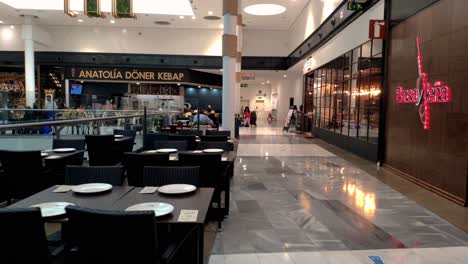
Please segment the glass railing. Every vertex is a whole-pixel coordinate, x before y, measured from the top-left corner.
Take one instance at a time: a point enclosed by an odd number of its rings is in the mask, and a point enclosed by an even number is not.
[[[52,110],[14,109],[0,109],[0,149],[7,150],[44,150],[52,148],[53,139],[84,139],[86,135],[109,135],[116,134],[115,130],[136,130],[135,149],[140,148],[143,144],[144,133],[179,133],[183,130],[199,130],[203,135],[205,130],[216,129],[216,125],[208,125],[198,121],[196,117],[184,114],[180,111],[162,111],[158,109],[128,110],[83,110],[79,109],[69,110]]]

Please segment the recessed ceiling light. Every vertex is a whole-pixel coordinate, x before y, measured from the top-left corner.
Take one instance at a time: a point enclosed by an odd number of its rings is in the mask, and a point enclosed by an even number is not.
[[[15,27],[16,26],[12,25],[11,24],[10,29],[14,29]]]
[[[81,23],[82,21],[83,23],[83,19],[78,19],[77,22]]]
[[[200,84],[198,87],[199,88],[201,88]]]
[[[115,20],[110,20],[110,23],[113,24],[115,23]]]
[[[278,15],[284,13],[287,9],[283,6],[275,4],[254,4],[256,5],[251,5],[246,7],[244,10],[247,13],[252,15],[263,16]]]
[[[263,85],[266,83],[261,83]]]
[[[140,85],[139,81],[138,83],[137,81],[136,85]]]
[[[194,16],[192,16],[192,19],[195,20],[197,18]]]
[[[213,15],[213,11],[208,11],[208,15],[211,15],[209,16]]]
[[[180,19],[184,19],[186,17],[182,16],[179,16]]]
[[[154,23],[157,25],[161,25],[166,26],[172,24],[170,22],[166,21],[155,21]]]
[[[1,19],[0,22],[0,24],[3,24],[4,23]]]
[[[127,33],[127,29],[122,29],[122,33]]]
[[[283,75],[284,78],[287,78],[287,75]]]
[[[221,20],[221,17],[215,16],[205,16],[204,19],[209,20]]]
[[[182,83],[177,83],[178,86],[182,85],[180,84]]]

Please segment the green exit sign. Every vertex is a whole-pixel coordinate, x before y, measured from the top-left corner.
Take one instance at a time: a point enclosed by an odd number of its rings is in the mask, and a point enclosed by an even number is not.
[[[248,84],[241,84],[241,88],[247,88],[248,86]]]
[[[364,10],[364,3],[348,2],[347,9],[353,11],[360,11]]]

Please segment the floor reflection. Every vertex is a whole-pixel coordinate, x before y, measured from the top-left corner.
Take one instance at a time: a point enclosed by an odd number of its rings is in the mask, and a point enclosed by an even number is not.
[[[366,192],[361,189],[361,187],[353,183],[347,183],[345,182],[342,189],[344,193],[346,193],[349,197],[354,199],[354,204],[358,210],[359,210],[367,217],[375,217],[376,203],[375,193],[371,192]]]

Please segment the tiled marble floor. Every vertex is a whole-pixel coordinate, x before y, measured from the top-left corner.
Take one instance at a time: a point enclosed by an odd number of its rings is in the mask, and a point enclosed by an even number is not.
[[[433,213],[423,208],[361,169],[317,144],[317,140],[308,140],[292,134],[283,134],[279,129],[257,128],[242,129],[237,162],[231,192],[231,211],[229,217],[224,223],[222,232],[216,234],[216,238],[212,249],[211,263],[371,263],[366,254],[373,255],[381,254],[384,258],[385,263],[465,263],[466,253],[458,247],[468,247],[468,234],[458,229]]]

